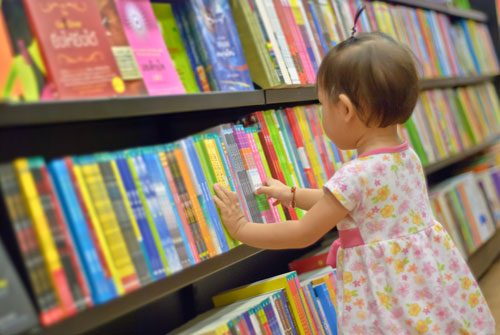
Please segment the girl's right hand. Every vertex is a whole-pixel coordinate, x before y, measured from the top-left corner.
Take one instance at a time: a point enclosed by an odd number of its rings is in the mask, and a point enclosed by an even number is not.
[[[264,181],[264,185],[255,191],[255,194],[258,195],[264,194],[269,198],[273,198],[277,200],[272,205],[277,205],[280,203],[284,205],[290,205],[292,200],[293,195],[289,186],[287,186],[278,180],[272,178],[268,178]]]

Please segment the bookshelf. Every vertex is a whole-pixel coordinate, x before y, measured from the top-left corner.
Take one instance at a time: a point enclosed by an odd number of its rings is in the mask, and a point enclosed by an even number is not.
[[[20,156],[42,155],[48,159],[65,155],[81,154],[168,142],[223,122],[233,121],[253,111],[317,103],[317,94],[315,86],[299,86],[241,92],[221,92],[185,95],[58,101],[15,105],[0,102],[0,161],[5,162]],[[221,290],[264,278],[285,271],[288,262],[308,251],[310,249],[278,252],[257,249],[242,245],[228,252],[177,273],[103,305],[91,308],[48,328],[35,330],[36,334],[101,333],[118,333],[127,329],[133,332],[133,323],[148,320],[151,324],[142,329],[144,333],[161,333],[176,327],[208,308],[211,296]],[[482,11],[457,9],[425,0],[392,0],[391,3],[435,10],[457,18],[462,18],[491,23],[492,18]],[[478,277],[482,275],[500,252],[500,230],[470,257],[469,263],[474,274]],[[421,80],[421,89],[425,90],[472,85],[490,81],[498,82],[499,74],[425,79]],[[461,153],[425,167],[426,174],[442,178],[453,165],[477,154],[496,142],[500,137],[496,137]],[[11,239],[8,249],[12,252],[16,248]],[[8,237],[4,226],[0,231],[3,237]],[[0,208],[0,220],[4,221],[5,215]],[[492,31],[492,37],[498,36],[498,31]]]

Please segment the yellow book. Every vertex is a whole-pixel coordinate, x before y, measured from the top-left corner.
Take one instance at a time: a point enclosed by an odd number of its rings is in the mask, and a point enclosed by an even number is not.
[[[398,36],[394,27],[394,25],[389,12],[389,8],[387,4],[382,2],[374,1],[376,2],[372,2],[377,23],[381,29],[381,30],[397,40]]]
[[[213,297],[213,302],[216,307],[224,306],[240,300],[256,296],[277,290],[284,289],[290,305],[293,318],[297,321],[298,333],[306,335],[312,335],[308,319],[310,319],[309,312],[303,307],[302,300],[303,298],[296,272],[294,271],[263,280],[249,285],[234,289]]]
[[[337,44],[341,42],[340,36],[341,36],[339,32],[337,31],[335,26],[337,23],[337,21],[334,15],[333,16],[333,11],[331,7],[329,2],[326,0],[318,0],[318,1],[320,8],[321,14],[325,23],[327,27],[328,33],[333,41]]]
[[[80,168],[77,164],[73,164],[73,170],[81,192],[82,196],[84,202],[97,238],[99,244],[101,248],[112,278],[116,288],[118,295],[123,295],[124,291],[123,285],[121,281],[113,260],[112,255],[107,245],[105,235],[103,231],[99,222],[99,219],[95,210],[92,203],[89,192],[85,183],[82,172]]]
[[[444,100],[443,92],[439,90],[434,92],[434,96],[437,109],[436,110],[436,114],[440,116],[440,125],[445,131],[447,139],[445,141],[450,149],[450,153],[454,154],[459,152],[460,150],[457,140],[453,131],[452,126],[448,121],[446,114],[450,115],[448,114],[452,111],[449,111]]]
[[[427,96],[424,92],[420,97],[425,114],[427,117],[433,139],[435,143],[438,150],[439,155],[441,159],[447,157],[447,151],[440,133],[438,126],[438,122],[435,118],[433,114],[432,106]]]
[[[303,107],[296,107],[295,110],[301,133],[303,137],[304,141],[305,148],[311,163],[311,166],[314,172],[318,185],[323,185],[327,182],[326,177],[321,166],[321,163],[314,145],[314,141],[310,132],[308,126]]]
[[[493,108],[493,112],[497,121],[497,122],[500,126],[500,103],[495,89],[492,83],[488,82],[484,87],[485,87],[486,94],[487,94],[491,102]]]
[[[138,288],[140,286],[136,272],[126,245],[111,203],[109,199],[105,185],[97,163],[91,159],[84,161],[81,158],[80,165],[81,173],[93,206],[98,219],[98,222],[96,226],[100,226],[105,239],[104,243],[101,243],[102,248],[105,244],[109,251],[116,270],[117,279],[122,283],[125,292]]]
[[[483,132],[481,129],[481,125],[477,117],[477,112],[476,108],[471,101],[466,88],[462,87],[456,89],[460,100],[464,109],[464,111],[468,119],[466,122],[468,121],[470,124],[475,137],[477,143],[480,143],[486,139]]]
[[[496,126],[494,120],[488,119],[487,107],[488,106],[484,104],[488,101],[486,100],[480,101],[477,94],[476,89],[477,91],[477,86],[471,86],[467,88],[469,96],[476,109],[474,111],[477,115],[484,133],[487,133],[489,137],[498,132],[497,131]]]
[[[111,167],[115,176],[115,178],[126,208],[127,214],[131,222],[133,230],[138,242],[142,245],[142,235],[139,228],[138,224],[136,220],[130,203],[120,174],[115,160],[110,160]]]
[[[48,220],[43,209],[41,201],[36,188],[35,181],[29,167],[28,159],[22,158],[14,161],[13,165],[17,174],[23,198],[26,204],[35,229],[36,234],[50,277],[51,284],[55,288],[57,295],[59,301],[64,310],[65,314],[72,314],[76,311],[74,303],[71,297],[71,293],[54,240],[51,233]]]

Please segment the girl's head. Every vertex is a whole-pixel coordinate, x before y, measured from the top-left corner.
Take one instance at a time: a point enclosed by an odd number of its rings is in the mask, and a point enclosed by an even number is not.
[[[376,128],[385,128],[406,122],[411,115],[417,101],[419,93],[418,78],[413,54],[408,48],[383,33],[361,33],[344,41],[328,52],[319,69],[317,77],[318,94],[323,107],[323,124],[327,135],[342,149],[351,149],[356,147],[360,131]]]

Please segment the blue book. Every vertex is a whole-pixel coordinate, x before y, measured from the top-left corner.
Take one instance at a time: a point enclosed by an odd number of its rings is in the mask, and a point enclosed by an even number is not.
[[[179,143],[187,159],[191,164],[187,165],[192,175],[200,187],[202,199],[199,199],[201,205],[202,203],[207,213],[206,219],[210,220],[216,231],[219,244],[223,253],[229,250],[229,245],[215,204],[213,200],[213,183],[209,182],[205,175],[198,155],[194,146],[194,142],[192,138],[188,138],[179,142]]]
[[[289,325],[290,324],[293,335],[298,335],[298,331],[296,327],[295,323],[290,310],[288,306],[290,306],[289,302],[285,293],[285,291],[284,289],[280,291],[280,295],[288,321]]]
[[[260,304],[267,318],[269,326],[272,332],[272,334],[280,334],[280,329],[276,315],[270,301],[270,298],[268,298]]]
[[[310,10],[312,18],[313,18],[313,23],[318,33],[320,41],[321,47],[322,47],[325,54],[329,51],[330,47],[329,44],[325,38],[321,25],[319,21],[317,12],[312,0],[307,0],[307,4]]]
[[[471,56],[477,73],[479,74],[481,73],[481,69],[480,64],[477,57],[472,40],[472,38],[469,29],[467,25],[467,21],[465,20],[459,20],[461,29],[463,30],[469,50]]]
[[[194,45],[194,41],[188,37],[187,29],[184,23],[181,11],[180,12],[179,6],[174,3],[171,7],[173,12],[177,27],[182,40],[189,60],[198,86],[200,91],[203,92],[203,86],[200,79],[200,74],[198,70],[203,67],[201,61]]]
[[[311,301],[318,314],[320,321],[325,332],[325,334],[330,334],[334,333],[332,332],[328,323],[326,319],[323,311],[320,307],[315,293],[311,282],[309,282],[308,284],[307,282],[305,289],[307,289],[311,298]]]
[[[315,293],[318,298],[324,313],[327,319],[327,321],[331,331],[336,335],[337,325],[337,321],[335,308],[328,291],[328,289],[325,283],[321,283],[313,286]]]
[[[154,184],[145,163],[143,156],[137,154],[130,157],[136,171],[146,199],[146,202],[153,219],[154,225],[159,236],[160,242],[168,262],[167,275],[178,271],[182,270],[182,267],[180,259],[175,247],[174,242],[167,227],[167,224],[163,215],[161,206],[155,190]]]
[[[142,236],[141,246],[144,248],[144,254],[148,256],[146,258],[148,266],[152,269],[150,271],[154,280],[165,277],[166,276],[165,269],[162,263],[160,256],[156,247],[154,239],[149,226],[144,208],[137,188],[136,187],[128,162],[120,152],[115,159],[132,211]]]
[[[163,184],[165,193],[167,197],[166,202],[167,200],[170,207],[173,215],[176,221],[167,221],[171,234],[176,234],[180,233],[182,244],[178,237],[173,241],[177,240],[176,244],[176,248],[180,254],[186,253],[188,258],[189,262],[183,262],[183,266],[187,266],[194,265],[195,261],[183,226],[182,221],[180,216],[165,174],[163,168],[160,158],[157,153],[161,151],[160,147],[155,147],[155,153],[151,155],[157,168],[159,171],[158,173],[160,177]],[[155,167],[151,166],[153,170]],[[150,155],[146,155],[149,157]]]
[[[48,169],[54,181],[57,194],[63,209],[72,237],[81,260],[83,269],[91,290],[92,298],[97,305],[108,301],[116,297],[117,293],[112,278],[107,279],[99,258],[80,206],[65,162],[62,158],[48,163]]]
[[[256,332],[251,321],[249,311],[245,311],[242,315],[248,327],[250,334],[256,334]]]
[[[197,33],[200,35],[202,44],[207,51],[208,61],[213,67],[213,71],[218,85],[221,91],[240,91],[253,90],[253,86],[249,71],[233,18],[229,4],[227,0],[188,0],[188,7],[191,11],[191,19]]]
[[[429,25],[432,36],[433,42],[436,47],[437,54],[440,67],[444,76],[452,76],[452,72],[451,67],[448,60],[447,55],[446,49],[444,45],[444,41],[442,40],[440,31],[438,25],[432,12],[428,10],[425,10],[425,14]]]

